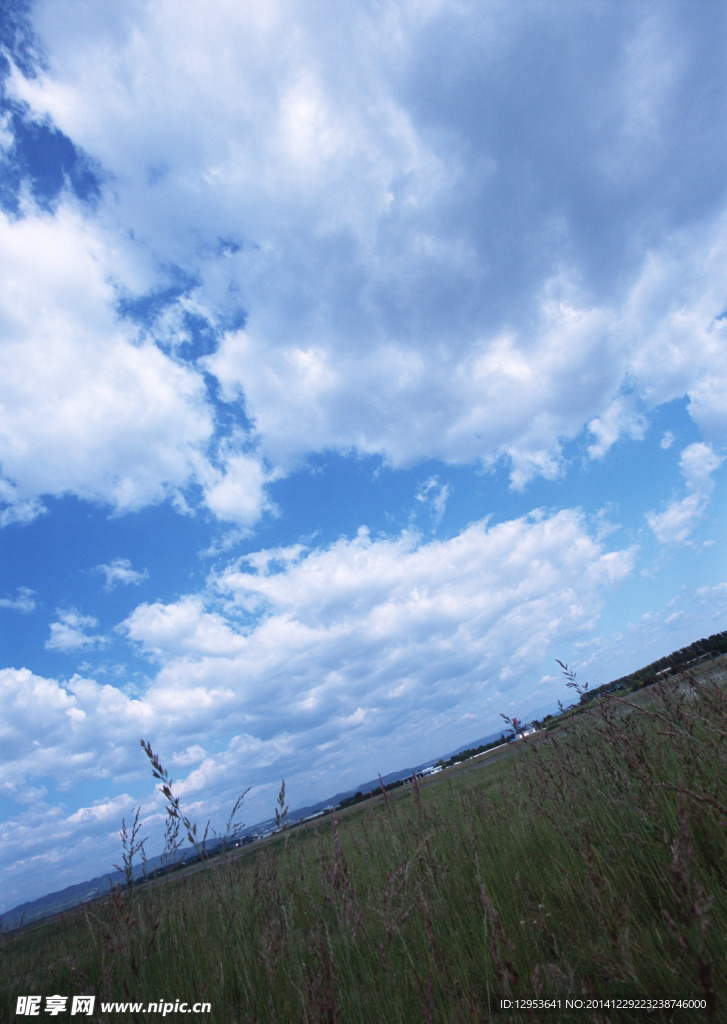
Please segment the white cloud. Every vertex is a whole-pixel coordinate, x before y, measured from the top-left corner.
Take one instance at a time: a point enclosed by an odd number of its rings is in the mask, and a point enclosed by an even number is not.
[[[62,194],[50,214],[22,199],[18,218],[1,217],[0,524],[28,522],[44,511],[43,497],[73,494],[123,513],[170,498],[183,510],[202,505],[244,537],[271,506],[269,484],[317,451],[376,453],[395,468],[437,458],[451,463],[507,464],[513,488],[566,475],[567,441],[581,437],[599,459],[621,438],[641,439],[653,409],[683,397],[705,440],[681,453],[685,492],[648,520],[660,540],[686,542],[707,507],[727,430],[725,147],[721,133],[723,56],[716,5],[537,5],[383,1],[372,5],[307,4],[176,0],[36,0],[30,12],[47,60],[34,79],[13,71],[11,89],[39,121],[48,118],[102,168],[101,196],[92,206]],[[421,736],[446,749],[465,721],[485,730],[543,679],[542,655],[589,635],[607,591],[630,574],[635,553],[607,550],[575,511],[472,525],[451,540],[427,543],[411,531],[389,539],[367,533],[315,549],[298,544],[256,552],[212,578],[204,592],[137,606],[118,632],[152,659],[140,698],[77,676],[66,685],[21,671],[0,673],[2,747],[13,759],[0,771],[0,793],[29,806],[8,825],[0,854],[32,861],[41,837],[96,854],[122,804],[152,792],[137,741],[144,734],[183,771],[180,784],[214,810],[243,778],[267,799],[273,771],[292,778],[300,795],[323,789],[421,754]],[[104,641],[92,616],[66,609],[51,626],[50,649],[85,652]],[[431,476],[418,494],[436,519],[444,514],[449,487]],[[99,567],[109,586],[137,583],[142,571],[119,559]],[[66,796],[101,773],[113,791],[104,802]],[[67,857],[54,847],[32,870]],[[29,607],[31,598],[21,591],[4,606]]]
[[[98,824],[103,824],[106,828],[111,827],[115,832],[124,816],[128,817],[129,809],[132,802],[127,793],[112,799],[107,799],[98,801],[89,806],[81,807],[66,819],[67,824],[73,826],[80,826],[85,830],[92,828]]]
[[[204,611],[202,597],[190,596],[172,604],[157,603],[140,605],[124,623],[124,627],[131,639],[141,644],[156,656],[165,658],[183,655],[190,652],[198,655],[203,653],[212,656],[227,656],[244,648],[244,637],[235,632],[221,615]]]
[[[553,479],[565,472],[562,444],[590,426],[592,457],[601,457],[619,436],[642,437],[645,412],[663,402],[689,394],[691,413],[708,438],[727,437],[723,405],[727,366],[721,320],[725,266],[722,146],[698,126],[720,118],[707,84],[722,71],[710,9],[665,9],[646,19],[637,7],[615,16],[609,4],[593,8],[599,31],[585,12],[505,7],[387,4],[329,9],[325,20],[304,6],[281,0],[264,5],[208,3],[203,15],[190,3],[119,3],[108,17],[83,0],[36,4],[33,18],[48,51],[48,67],[33,80],[13,76],[14,92],[85,148],[113,177],[98,212],[125,259],[156,268],[175,265],[199,282],[185,298],[217,328],[245,311],[246,329],[227,329],[216,352],[203,361],[229,402],[242,402],[255,427],[255,455],[241,449],[216,470],[191,468],[189,456],[211,433],[191,369],[174,364],[172,395],[162,418],[138,426],[158,439],[146,478],[133,459],[125,487],[71,480],[80,493],[103,493],[125,508],[154,499],[197,474],[214,514],[249,527],[265,508],[263,459],[284,472],[312,452],[330,449],[379,453],[396,467],[432,457],[457,462],[509,460],[513,487],[524,487],[535,474]],[[180,305],[160,316],[154,329],[161,344],[173,344]],[[163,369],[158,357],[142,371],[156,382]]]
[[[452,489],[448,483],[440,484],[439,479],[436,475],[428,478],[419,488],[415,496],[416,500],[429,506],[434,526],[440,525]]]
[[[536,473],[552,478],[561,472],[560,439],[578,434],[588,410],[602,402],[615,383],[616,362],[603,344],[607,326],[602,314],[547,301],[538,326],[541,337],[470,337],[470,351],[459,352],[444,341],[428,353],[426,339],[418,346],[387,341],[365,353],[346,352],[333,337],[320,346],[274,345],[246,330],[224,336],[217,352],[204,363],[220,382],[227,401],[244,392],[261,437],[261,445],[275,463],[287,465],[311,451],[329,447],[383,454],[397,467],[431,456],[458,463],[480,460],[488,464],[503,456],[512,461],[514,485],[521,487]]]
[[[254,458],[230,455],[222,472],[209,462],[214,432],[213,412],[200,373],[173,356],[164,353],[132,323],[119,318],[116,305],[129,287],[138,288],[137,274],[144,267],[128,268],[124,254],[105,230],[68,205],[61,205],[52,217],[28,207],[23,217],[13,221],[0,212],[0,243],[4,252],[3,275],[5,284],[0,313],[4,342],[0,360],[0,445],[2,524],[28,521],[43,511],[41,496],[71,494],[129,512],[171,496],[181,500],[181,491],[194,481],[201,482],[214,513],[253,524],[267,505],[264,488],[267,478]]]
[[[11,129],[11,121],[10,112],[0,115],[0,152],[6,153],[12,150],[15,141],[13,133]]]
[[[6,756],[0,769],[0,788],[5,795],[19,793],[45,779],[48,788],[68,792],[81,785],[94,781],[120,779],[134,767],[137,777],[146,769],[138,754],[139,739],[152,720],[152,714],[145,701],[131,698],[117,688],[77,676],[65,683],[39,676],[26,669],[1,669],[0,674],[0,701],[3,748]]]
[[[727,582],[722,582],[718,584],[699,588],[696,593],[699,599],[705,603],[710,602],[718,602],[722,605],[727,599]]]
[[[153,735],[165,764],[175,769],[186,767],[188,776],[175,790],[188,797],[201,787],[199,767],[210,761],[202,747],[192,745],[175,755],[177,730],[149,701],[131,699],[118,689],[75,676],[66,684],[38,676],[25,669],[4,669],[0,671],[0,735],[4,756],[0,769],[0,797],[17,805],[17,813],[11,813],[8,804],[0,828],[0,873],[3,883],[3,911],[19,902],[108,871],[120,860],[121,847],[119,838],[122,816],[128,820],[136,805],[143,804],[142,822],[145,834],[151,834],[150,849],[158,853],[163,845],[163,799],[155,787],[147,761],[138,743],[141,736]],[[278,741],[271,745],[241,735],[230,744],[234,765],[231,773],[221,757],[211,762],[216,772],[207,772],[207,792],[225,779],[233,790],[240,776],[241,765],[270,763],[285,745]],[[107,786],[107,795],[88,800],[88,786]],[[193,814],[203,813],[197,804],[185,799],[185,808]],[[231,808],[225,805],[220,813],[225,816]]]
[[[699,442],[690,445],[682,451],[680,462],[680,469],[688,489],[701,494],[710,495],[714,488],[713,474],[718,470],[724,460],[724,456],[719,456],[709,445]]]
[[[45,645],[46,649],[69,652],[101,645],[105,642],[104,637],[97,635],[89,635],[86,630],[98,627],[98,620],[92,616],[84,616],[74,609],[62,612],[58,611],[58,619],[50,625],[50,636]]]
[[[623,434],[635,440],[641,440],[644,436],[646,425],[645,417],[638,410],[635,395],[619,395],[614,400],[603,415],[592,420],[588,425],[589,432],[596,438],[594,443],[588,447],[588,452],[591,458],[602,458]]]
[[[713,475],[719,468],[724,460],[723,456],[718,456],[709,445],[697,442],[684,449],[680,461],[680,468],[688,493],[684,498],[672,500],[661,513],[647,512],[647,523],[661,543],[681,544],[687,542],[704,515],[707,508],[715,486]]]
[[[59,724],[61,728],[65,728],[65,719],[72,706],[72,701],[68,694],[54,682],[35,676],[27,670],[2,669],[0,673],[0,696],[3,712],[2,717],[3,743],[7,758],[0,777],[5,785],[13,775],[23,775],[16,759],[24,754],[28,764],[30,749],[50,746]]]
[[[727,439],[727,415],[720,397],[727,382],[727,325],[722,316],[724,299],[721,281],[726,270],[727,254],[724,243],[727,220],[724,211],[720,211],[714,222],[706,225],[697,224],[673,233],[658,252],[649,252],[623,311],[623,330],[634,333],[628,371],[647,407],[652,407],[689,395],[689,413],[708,441],[720,443]]]
[[[589,679],[594,684],[600,684],[623,676],[695,641],[723,631],[727,614],[727,582],[704,587],[682,584],[676,593],[669,591],[662,595],[662,603],[657,601],[648,613],[636,614],[619,632],[603,635],[592,635],[576,646],[585,663],[578,671],[579,680]]]
[[[24,900],[47,894],[49,878],[58,889],[86,881],[95,876],[103,877],[102,889],[107,890],[107,876],[121,860],[122,848],[119,835],[122,817],[128,822],[133,816],[134,801],[125,793],[78,808],[69,814],[63,804],[50,804],[45,793],[40,790],[25,810],[0,824],[0,841],[3,847],[0,869],[4,883],[4,911]],[[74,850],[74,857],[68,858],[63,851],[69,848]]]
[[[211,577],[206,592],[171,602],[139,605],[123,624],[126,635],[158,664],[142,693],[135,699],[117,688],[75,675],[66,685],[21,669],[0,671],[0,736],[7,758],[0,772],[0,794],[25,806],[31,793],[45,788],[46,819],[11,818],[6,827],[8,858],[27,857],[41,834],[61,837],[67,851],[58,854],[63,867],[78,863],[80,837],[99,839],[83,856],[91,860],[109,847],[109,825],[140,802],[147,817],[160,814],[161,803],[138,744],[146,737],[179,779],[178,788],[199,815],[223,820],[241,787],[253,784],[248,821],[266,817],[274,802],[272,780],[284,776],[300,803],[456,744],[461,738],[461,722],[483,733],[497,725],[499,710],[521,699],[528,680],[542,676],[541,662],[551,649],[588,633],[599,618],[606,592],[631,574],[634,554],[630,550],[610,551],[590,536],[581,515],[565,510],[552,516],[541,513],[501,524],[475,523],[450,540],[425,542],[415,533],[373,538],[367,530],[318,549],[295,547],[257,552]],[[56,649],[68,650],[94,642],[95,619],[70,611],[54,622]],[[76,787],[106,779],[108,793],[90,803]]]
[[[627,551],[608,553],[588,536],[578,515],[568,511],[552,517],[539,516],[494,526],[478,522],[450,541],[423,543],[411,532],[392,539],[374,539],[363,529],[354,540],[342,540],[322,549],[260,552],[213,578],[208,598],[190,596],[172,604],[141,605],[124,624],[129,636],[163,664],[148,700],[200,715],[215,732],[223,721],[228,728],[260,729],[266,738],[280,731],[301,736],[301,749],[321,729],[331,738],[331,719],[344,720],[360,707],[371,736],[391,730],[417,732],[410,719],[441,712],[464,701],[481,701],[489,688],[510,687],[539,660],[556,634],[586,631],[599,617],[603,588],[618,582],[631,571],[633,555]],[[212,611],[215,591],[224,599],[222,610]]]
[[[3,506],[0,510],[0,527],[5,527],[14,523],[28,524],[41,515],[46,514],[47,510],[41,502],[35,499],[19,499],[17,488],[8,481],[0,478],[0,502]]]
[[[266,495],[265,486],[270,478],[258,459],[242,453],[228,452],[225,457],[222,469],[210,468],[204,473],[204,499],[207,506],[219,519],[245,526],[254,525],[259,519],[263,510],[273,511],[273,507]]]
[[[605,588],[619,584],[632,569],[632,552],[608,552],[590,538],[579,515],[565,511],[549,518],[541,515],[492,526],[477,522],[451,541],[422,544],[412,535],[374,540],[366,532],[319,550],[263,553],[214,577],[208,597],[191,595],[171,604],[140,605],[124,624],[129,637],[163,663],[158,675],[138,700],[114,688],[76,676],[66,688],[25,671],[6,670],[4,722],[17,731],[4,737],[18,757],[7,769],[36,780],[48,772],[73,784],[98,763],[118,775],[139,735],[157,737],[173,751],[184,737],[209,736],[205,746],[225,735],[248,735],[263,743],[288,734],[286,744],[302,756],[312,743],[334,739],[340,756],[348,738],[330,723],[358,713],[380,758],[392,735],[414,741],[414,720],[440,715],[513,687],[536,666],[551,642],[587,632],[598,618]],[[74,642],[82,642],[94,622],[78,613],[63,617]],[[19,755],[30,731],[41,745],[24,757]],[[37,722],[16,717],[41,702]],[[63,770],[52,767],[65,749],[70,759]],[[216,591],[224,600],[223,610],[209,610]]]
[[[0,608],[16,610],[25,613],[31,612],[35,609],[36,605],[34,596],[35,592],[29,588],[25,587],[20,587],[17,591],[17,598],[0,598]]]
[[[114,257],[112,243],[78,214],[63,206],[54,217],[33,213],[13,222],[0,212],[0,241],[4,254],[3,271],[4,285],[0,316],[4,340],[0,358],[1,460],[4,475],[16,489],[16,501],[29,502],[41,495],[72,493],[125,510],[160,500],[171,488],[183,486],[192,474],[193,453],[210,438],[212,427],[201,380],[191,370],[173,361],[118,322],[114,310],[116,295],[109,281]]]
[[[94,570],[105,577],[104,589],[111,591],[117,586],[139,585],[148,578],[148,570],[135,570],[128,558],[118,558],[109,563],[97,565]]]
[[[677,544],[686,542],[702,517],[705,506],[705,498],[701,495],[693,493],[679,500],[672,501],[662,513],[647,512],[647,523],[661,543],[668,543]]]

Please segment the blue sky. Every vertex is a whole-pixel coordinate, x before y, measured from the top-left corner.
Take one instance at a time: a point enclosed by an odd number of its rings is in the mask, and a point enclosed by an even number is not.
[[[294,807],[497,731],[502,713],[528,719],[568,699],[555,657],[596,686],[727,625],[727,564],[724,539],[727,360],[727,187],[725,7],[722,3],[362,0],[350,3],[40,0],[5,4],[0,40],[0,513],[1,909],[102,872],[118,861],[120,820],[140,805],[151,854],[163,844],[163,807],[138,740],[147,739],[171,773],[190,816],[220,827],[241,788],[248,823],[271,815],[281,777]]]

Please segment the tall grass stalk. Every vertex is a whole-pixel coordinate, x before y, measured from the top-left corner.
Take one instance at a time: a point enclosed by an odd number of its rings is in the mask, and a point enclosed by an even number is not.
[[[507,757],[471,771],[445,771],[433,785],[417,784],[303,829],[286,828],[284,837],[196,873],[123,891],[34,931],[2,936],[0,1015],[12,1020],[17,995],[32,992],[92,992],[104,999],[212,1001],[212,1022],[338,1022],[347,1023],[531,1021],[529,1012],[494,1013],[499,998],[617,997],[700,998],[706,1002],[703,1015],[655,1009],[650,1021],[725,1020],[718,994],[727,992],[727,694],[723,666],[710,674],[676,678],[627,702],[608,697],[571,720],[567,729],[517,742]],[[163,769],[148,749],[156,775],[167,788],[168,812],[196,837],[194,825],[184,818]],[[638,1021],[640,1012],[581,1011],[574,1021]],[[285,791],[281,788],[277,813],[286,821]],[[571,1019],[564,1009],[553,1020]]]

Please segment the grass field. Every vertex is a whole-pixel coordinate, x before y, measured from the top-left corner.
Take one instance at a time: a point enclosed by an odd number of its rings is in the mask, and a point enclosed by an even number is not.
[[[58,1015],[57,1020],[160,1020],[161,1013],[103,1013],[100,1000],[211,1002],[211,1013],[199,1016],[170,1014],[164,1019],[226,1022],[461,1022],[551,1020],[635,1021],[726,1020],[727,976],[727,659],[722,658],[689,676],[676,677],[624,700],[608,697],[553,731],[457,766],[431,779],[290,831],[241,857],[216,858],[204,871],[113,895],[39,928],[2,937],[0,1018],[14,1021],[17,995],[96,994],[94,1017]],[[597,998],[700,999],[702,1011],[657,1008],[650,1012],[601,1008],[570,1014],[565,1000]],[[525,1008],[496,1012],[500,998],[560,1000],[560,1010],[549,1013]]]

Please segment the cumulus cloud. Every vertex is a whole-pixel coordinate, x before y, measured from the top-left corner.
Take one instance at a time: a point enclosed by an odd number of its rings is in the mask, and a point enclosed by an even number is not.
[[[270,486],[316,452],[370,453],[399,468],[427,460],[508,467],[512,488],[567,474],[567,442],[580,439],[590,459],[603,458],[620,439],[641,440],[657,407],[683,397],[705,440],[682,452],[684,492],[647,520],[662,542],[686,543],[707,508],[727,431],[725,147],[716,125],[724,121],[722,35],[717,5],[548,5],[382,2],[372,5],[269,3],[177,0],[36,0],[30,11],[45,59],[32,75],[27,61],[11,69],[7,87],[26,117],[58,128],[100,168],[99,195],[84,204],[62,189],[51,209],[38,210],[22,188],[14,216],[1,213],[0,525],[27,523],[44,512],[44,497],[72,495],[127,513],[169,498],[187,512],[201,506],[244,537],[273,508]],[[45,826],[55,835],[99,837],[134,786],[71,812],[52,802],[55,777],[71,788],[103,771],[135,780],[140,734],[171,751],[189,793],[215,801],[242,775],[264,788],[270,766],[296,772],[300,789],[378,770],[393,748],[405,759],[423,734],[459,741],[456,722],[490,722],[506,699],[516,701],[551,643],[584,636],[598,620],[605,591],[630,574],[635,553],[607,550],[578,513],[566,510],[499,523],[475,522],[450,540],[425,542],[413,531],[381,538],[366,531],[319,548],[296,544],[257,551],[214,575],[203,592],[138,605],[118,630],[152,667],[140,698],[76,677],[68,685],[22,673],[2,675],[3,735],[18,758],[2,774],[2,793],[20,801],[48,789]],[[49,650],[82,653],[105,643],[94,617],[66,608],[51,625]],[[451,495],[442,470],[423,481],[416,500],[439,524]],[[120,558],[97,567],[108,588],[141,583],[144,571]],[[12,827],[27,853],[42,831],[41,818],[19,815]],[[31,708],[38,707],[38,749],[22,751]],[[29,611],[33,596],[20,590],[1,605]],[[2,120],[0,146],[11,148],[12,120]]]
[[[112,272],[113,244],[79,214],[66,207],[52,216],[31,212],[15,221],[0,212],[0,238],[4,255],[4,287],[0,318],[4,339],[1,360],[0,406],[2,418],[0,457],[3,474],[15,490],[15,500],[28,502],[44,494],[58,495],[71,491],[87,499],[102,501],[120,509],[133,509],[161,499],[169,489],[183,486],[192,474],[192,454],[209,439],[212,428],[201,378],[119,323],[114,312],[115,294],[107,276]]]
[[[66,683],[34,674],[26,669],[1,669],[0,674],[0,734],[4,755],[0,770],[0,797],[4,802],[3,820],[0,824],[0,875],[3,881],[3,909],[47,892],[49,876],[58,888],[107,871],[119,858],[119,831],[122,817],[128,818],[137,804],[144,803],[143,820],[155,851],[163,846],[163,798],[156,790],[138,741],[140,736],[153,735],[167,765],[188,770],[178,792],[186,795],[185,808],[195,814],[199,806],[188,798],[201,788],[200,766],[207,765],[207,792],[226,780],[233,790],[242,764],[268,765],[285,746],[279,739],[273,745],[242,735],[231,742],[232,771],[223,757],[210,758],[199,744],[178,749],[175,726],[147,700],[132,699],[117,688],[76,676]],[[107,795],[88,802],[87,786],[106,783]]]
[[[540,656],[554,630],[583,630],[599,615],[603,588],[619,581],[631,570],[630,552],[606,552],[588,536],[578,515],[562,512],[554,517],[537,517],[491,527],[479,522],[451,541],[420,544],[414,534],[375,540],[364,530],[355,538],[322,549],[262,552],[212,579],[213,590],[225,600],[224,611],[211,611],[202,596],[190,596],[172,604],[140,605],[125,624],[129,637],[165,663],[143,701],[134,703],[139,713],[172,715],[194,732],[208,716],[220,728],[254,720],[267,733],[320,726],[331,715],[350,715],[358,706],[370,712],[379,702],[403,701],[402,713],[411,714],[411,702],[443,708],[496,679],[498,687]],[[76,679],[72,688],[83,718],[108,709],[110,697],[128,709],[132,702],[115,690]],[[85,630],[94,627],[90,618],[69,612],[62,618],[72,643],[84,642]],[[59,690],[61,704],[70,700]]]
[[[625,435],[635,440],[642,440],[645,432],[646,422],[644,415],[638,410],[635,395],[625,396],[619,395],[611,404],[603,415],[592,420],[588,425],[589,432],[595,437],[595,442],[588,447],[588,452],[591,458],[602,458],[619,438]]]
[[[48,512],[42,502],[36,499],[23,499],[18,497],[18,489],[8,481],[0,478],[0,527],[5,527],[13,523],[26,524]]]
[[[59,889],[88,880],[97,875],[106,878],[116,862],[120,860],[119,832],[121,820],[125,817],[128,823],[134,807],[132,797],[125,793],[81,807],[69,814],[63,805],[48,802],[46,792],[36,789],[35,796],[24,810],[0,824],[0,840],[3,845],[0,867],[4,883],[4,910],[48,892],[48,879],[52,878]],[[72,860],[63,855],[64,848],[73,848],[75,856]]]
[[[539,660],[556,632],[576,634],[589,629],[598,618],[605,590],[629,575],[634,559],[631,551],[607,552],[590,537],[577,513],[566,512],[550,517],[540,515],[495,526],[480,521],[449,541],[424,543],[411,531],[394,538],[372,538],[367,529],[324,548],[259,551],[211,578],[209,593],[137,608],[123,625],[129,637],[162,666],[147,699],[167,715],[173,704],[181,720],[199,716],[215,734],[224,725],[269,739],[281,733],[294,737],[297,750],[336,739],[341,721],[364,733],[372,750],[393,727],[400,739],[415,736],[428,716],[446,716],[456,707],[514,687]]]
[[[241,650],[244,646],[244,640],[220,614],[205,611],[202,598],[198,596],[189,596],[171,604],[161,602],[139,605],[125,622],[124,627],[130,638],[156,657],[165,658],[179,656],[190,653],[224,657]]]
[[[582,660],[582,669],[578,673],[581,680],[596,677],[604,681],[628,674],[637,666],[648,664],[703,637],[722,632],[727,614],[727,583],[721,582],[707,586],[681,585],[676,593],[666,592],[663,603],[654,603],[648,611],[627,620],[619,631],[604,635],[594,634],[574,646]]]
[[[95,634],[89,634],[87,630],[95,628],[98,624],[98,620],[92,616],[83,615],[75,609],[66,611],[59,611],[57,620],[50,625],[50,636],[45,645],[48,650],[54,650],[64,652],[70,652],[85,648],[89,648],[101,645],[106,642],[102,636]]]
[[[135,570],[130,560],[126,558],[118,558],[107,564],[101,564],[95,567],[94,571],[101,574],[105,577],[104,589],[110,591],[118,586],[139,585],[148,578],[148,570]]]
[[[226,444],[221,468],[210,466],[203,473],[203,488],[205,505],[221,520],[235,523],[243,527],[254,525],[265,510],[274,511],[274,506],[267,496],[266,485],[272,477],[257,458],[243,452],[236,452],[232,446]]]
[[[37,118],[48,117],[112,175],[97,209],[119,255],[139,270],[143,263],[158,290],[170,265],[192,282],[149,327],[159,344],[181,352],[174,328],[192,307],[219,341],[194,368],[156,355],[151,347],[108,349],[95,357],[111,390],[143,395],[166,382],[162,407],[134,403],[125,477],[108,480],[101,438],[76,467],[54,460],[69,489],[133,508],[196,478],[213,513],[248,526],[264,509],[265,460],[284,473],[315,451],[376,452],[397,467],[433,457],[452,462],[510,463],[513,487],[564,474],[563,443],[591,429],[590,457],[600,458],[620,436],[639,439],[650,408],[688,394],[690,412],[709,440],[727,436],[723,401],[727,372],[723,323],[725,150],[710,128],[722,115],[710,84],[722,73],[715,7],[615,8],[607,3],[577,11],[507,5],[413,5],[397,0],[369,7],[329,6],[326,14],[283,0],[264,5],[208,3],[203,14],[191,3],[118,3],[107,17],[85,0],[40,1],[32,11],[48,60],[33,79],[14,70],[11,88]],[[199,390],[201,367],[215,378],[224,402],[245,410],[257,455],[244,448],[197,472],[189,456],[211,438],[210,413]],[[77,303],[93,306],[103,275],[85,272],[76,250],[71,265]],[[27,434],[46,487],[59,487],[40,455],[39,428],[16,420],[11,436],[19,450]],[[68,363],[76,380],[89,380],[93,358],[82,331]],[[33,489],[18,455],[5,472],[29,494]],[[142,432],[155,439],[145,473],[134,441]],[[121,418],[113,405],[105,443],[112,446]],[[88,429],[86,401],[74,386],[72,399]]]
[[[19,587],[15,598],[0,598],[0,608],[16,610],[25,613],[31,612],[35,609],[36,605],[33,589],[25,587]]]
[[[541,663],[551,644],[587,635],[599,618],[606,593],[630,575],[635,555],[631,550],[609,550],[592,537],[581,514],[569,510],[494,524],[478,521],[451,539],[425,541],[411,530],[392,537],[374,537],[367,529],[319,548],[297,545],[254,552],[211,576],[204,591],[173,601],[139,605],[126,619],[121,630],[154,666],[144,690],[135,696],[78,675],[65,684],[21,669],[0,671],[0,719],[6,760],[0,772],[0,794],[24,807],[31,792],[45,791],[46,821],[10,816],[5,849],[25,858],[51,819],[54,837],[97,837],[105,850],[111,822],[143,801],[147,817],[160,813],[162,805],[138,748],[143,735],[175,770],[180,792],[207,815],[226,814],[241,786],[252,785],[248,813],[264,819],[274,802],[271,777],[294,779],[297,801],[324,797],[337,788],[451,746],[461,739],[461,722],[482,732],[542,674]],[[58,651],[82,650],[98,640],[94,618],[67,610],[53,623],[52,644]],[[108,795],[90,805],[75,789],[90,780],[108,779]]]
[[[723,456],[718,455],[709,445],[702,443],[694,443],[683,450],[680,461],[680,469],[688,489],[698,493],[704,493],[711,494],[714,487],[713,475],[719,468],[724,460]]]
[[[147,815],[159,810],[163,801],[146,780],[148,770],[138,742],[154,718],[144,702],[129,697],[117,688],[75,675],[66,682],[41,676],[26,669],[0,669],[0,734],[4,755],[0,770],[0,794],[4,811],[0,829],[0,872],[3,882],[3,909],[49,891],[49,877],[58,889],[108,871],[119,858],[119,832],[122,816],[128,818],[134,806],[145,801]],[[167,749],[174,750],[173,738],[160,727],[157,732]],[[89,801],[89,788],[106,793]]]
[[[435,475],[427,479],[419,488],[415,496],[416,500],[428,506],[430,510],[434,526],[439,525],[444,514],[451,490],[449,483],[440,484],[439,478]]]
[[[0,211],[0,240],[4,254],[4,288],[0,311],[4,342],[0,363],[0,492],[2,524],[29,521],[43,511],[42,496],[71,493],[127,513],[172,496],[184,504],[183,492],[191,483],[200,482],[212,510],[221,517],[254,524],[266,506],[264,471],[253,457],[228,454],[221,471],[217,467],[214,414],[200,371],[159,347],[137,324],[118,315],[118,304],[126,289],[137,288],[141,266],[130,268],[110,234],[74,207],[61,204],[52,216],[27,206],[24,216],[12,220]]]
[[[7,755],[0,777],[5,788],[36,782],[46,776],[74,786],[99,774],[108,777],[117,760],[110,750],[117,746],[120,735],[125,740],[125,724],[138,718],[132,729],[136,732],[143,716],[134,713],[140,707],[115,688],[75,677],[66,686],[55,680],[39,676],[26,669],[1,669],[0,674],[0,702],[2,706],[3,742]]]
[[[679,544],[687,542],[705,513],[715,487],[713,475],[719,468],[724,460],[722,456],[717,455],[709,445],[699,442],[691,445],[683,450],[680,461],[680,468],[688,494],[682,498],[672,500],[662,512],[647,512],[647,522],[659,541],[663,543]]]
[[[13,148],[15,139],[11,127],[11,119],[9,113],[5,113],[0,116],[0,153],[4,153],[9,151]]]

